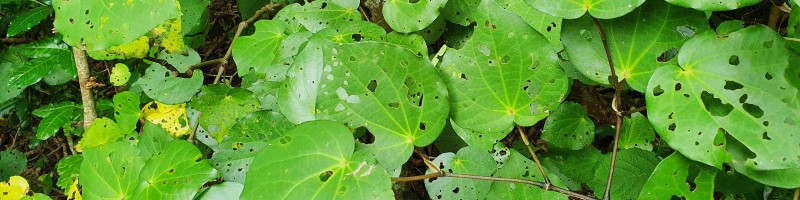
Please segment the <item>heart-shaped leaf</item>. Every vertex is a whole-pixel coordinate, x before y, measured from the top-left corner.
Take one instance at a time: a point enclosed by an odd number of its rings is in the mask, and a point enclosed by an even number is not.
[[[79,181],[83,188],[82,196],[88,199],[130,199],[134,194],[138,185],[140,184],[139,177],[140,172],[146,162],[138,156],[139,150],[129,142],[119,141],[107,145],[103,145],[95,148],[86,148],[83,153],[84,159],[81,165]]]
[[[698,199],[713,199],[714,193],[714,180],[717,173],[715,169],[701,163],[696,162],[689,159],[676,152],[661,161],[642,189],[638,199],[660,199],[657,197],[670,196],[691,200]],[[689,172],[699,171],[699,174],[690,176]]]
[[[217,177],[217,172],[202,155],[199,149],[192,144],[184,140],[174,140],[164,144],[164,148],[159,153],[148,159],[146,163],[139,174],[139,185],[133,195],[133,199],[190,199],[194,197],[200,187],[208,181]]]
[[[183,78],[173,76],[171,71],[157,63],[152,63],[147,69],[144,76],[138,79],[134,86],[139,86],[148,97],[160,102],[171,105],[183,103],[189,101],[199,90],[203,82],[203,75],[202,71],[198,69],[194,70],[191,78]],[[194,64],[200,63],[200,58],[196,51],[190,49],[188,55],[184,56],[179,54],[168,54],[164,52],[159,56],[159,59],[164,59],[180,72],[183,72]]]
[[[384,18],[389,26],[396,31],[403,33],[408,33],[421,30],[431,24],[439,15],[439,10],[444,7],[448,0],[425,0],[413,2],[413,3],[408,0],[394,0],[392,1],[388,1],[383,4],[382,13]]]
[[[438,156],[432,161],[434,165],[439,167],[440,170],[450,173],[466,174],[480,176],[489,176],[494,172],[497,167],[493,158],[488,152],[472,147],[466,147],[455,153],[443,153]],[[487,195],[492,183],[492,181],[471,179],[442,177],[432,180],[425,180],[424,183],[430,199],[484,199]],[[429,169],[426,173],[436,173]]]
[[[337,123],[328,121],[314,121],[300,124],[257,155],[247,175],[241,199],[262,199],[266,198],[277,199],[394,199],[388,174],[368,153],[361,151],[353,153],[355,144],[351,132],[347,127]]]
[[[574,19],[583,16],[587,11],[593,17],[603,19],[607,19],[616,18],[627,14],[645,2],[645,0],[526,0],[529,5],[541,11],[551,15],[567,19]]]
[[[320,0],[318,1],[314,1],[301,6],[297,4],[291,4],[282,9],[275,17],[277,19],[282,19],[291,27],[296,27],[302,25],[305,29],[314,33],[328,27],[335,27],[353,21],[361,21],[361,15],[357,7],[349,7],[349,5],[343,5],[334,0]]]
[[[253,93],[245,89],[239,88],[234,88],[221,84],[203,86],[202,91],[190,103],[191,107],[200,111],[199,124],[209,130],[211,130],[211,135],[219,141],[225,136],[229,135],[230,128],[241,118],[251,112],[260,110],[260,103],[253,95]]]
[[[564,48],[561,41],[562,18],[556,17],[540,11],[533,8],[526,3],[525,0],[496,0],[500,5],[509,12],[513,13],[521,18],[536,30],[544,35],[553,46],[557,52]]]
[[[661,159],[652,152],[634,148],[632,149],[620,150],[617,155],[617,160],[613,177],[614,182],[611,187],[611,199],[636,199],[640,194],[643,187]],[[598,162],[599,166],[594,166],[595,170],[595,175],[593,180],[587,184],[594,192],[595,196],[603,196],[606,186],[609,173],[610,163],[612,158],[610,153],[604,155]]]
[[[757,4],[762,0],[666,0],[666,2],[688,8],[692,8],[697,10],[706,11],[725,11],[732,10]]]
[[[566,102],[561,104],[559,108],[550,115],[545,122],[541,137],[544,140],[548,142],[548,144],[558,148],[562,148],[572,150],[579,150],[592,143],[594,139],[594,133],[595,127],[593,121],[588,118],[588,111],[580,104],[570,102]]]
[[[257,72],[264,72],[264,68],[271,66],[277,61],[279,51],[278,50],[281,46],[282,41],[288,36],[285,33],[285,26],[281,21],[261,20],[253,24],[256,30],[253,35],[240,37],[235,40],[232,46],[232,55],[235,61],[239,75],[247,75],[251,69]]]
[[[655,132],[652,126],[645,116],[640,113],[633,113],[630,118],[625,117],[623,121],[623,126],[621,127],[621,131],[618,145],[620,149],[639,148],[650,152],[653,148],[653,144],[651,142],[655,141]]]
[[[113,142],[122,137],[126,133],[121,130],[113,120],[106,118],[100,118],[93,121],[90,127],[87,129],[79,143],[81,147],[85,149],[103,145],[109,143]]]
[[[116,121],[123,133],[129,133],[135,129],[141,115],[140,104],[140,98],[138,94],[128,91],[123,92],[119,93],[113,97],[114,109],[114,116]]]

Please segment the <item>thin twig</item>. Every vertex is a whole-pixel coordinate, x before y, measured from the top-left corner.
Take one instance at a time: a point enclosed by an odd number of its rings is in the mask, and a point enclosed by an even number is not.
[[[84,120],[83,124],[84,128],[88,129],[91,124],[96,117],[95,104],[94,98],[90,87],[88,87],[89,79],[90,79],[89,68],[86,56],[84,51],[85,47],[82,43],[77,47],[73,47],[72,49],[77,71],[78,77],[81,96],[83,104],[84,116]]]
[[[541,173],[544,180],[545,185],[542,188],[549,191],[551,183],[544,169],[534,151],[530,142],[525,133],[520,126],[516,126],[521,137],[530,154],[532,155],[533,161],[534,159],[536,165]]]
[[[440,171],[439,173],[435,173],[416,176],[408,177],[401,177],[391,178],[391,182],[405,182],[422,180],[442,177],[459,178],[481,180],[515,183],[533,185],[541,189],[549,190],[557,192],[574,197],[580,199],[593,200],[597,199],[588,196],[565,189],[555,186],[551,186],[547,183],[536,181],[531,181],[527,180],[498,177],[480,176],[463,174],[451,173]]]
[[[631,114],[641,112],[646,110],[646,107],[637,107],[639,108],[635,108],[635,109],[622,112],[623,117],[624,116],[631,115]]]
[[[68,146],[71,154],[73,155],[77,155],[78,154],[74,147],[74,142],[72,138],[71,139],[71,135],[66,135],[66,134],[64,135],[67,141]]]
[[[793,196],[793,200],[799,200],[800,198],[800,188],[796,188],[795,191],[795,192]]]
[[[440,173],[442,171],[432,163],[429,159],[427,155],[426,155],[422,152],[416,149],[415,148],[415,153],[423,159],[423,161],[428,168],[432,171],[436,173]]]

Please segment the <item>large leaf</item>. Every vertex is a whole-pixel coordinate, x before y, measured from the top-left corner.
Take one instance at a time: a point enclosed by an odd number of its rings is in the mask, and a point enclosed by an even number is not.
[[[754,169],[748,165],[753,154],[748,148],[738,140],[733,139],[732,136],[728,135],[728,142],[726,145],[727,150],[732,154],[734,161],[730,163],[734,171],[740,173],[757,182],[778,187],[787,188],[795,188],[800,187],[800,183],[796,177],[800,177],[800,168],[791,168],[771,170],[760,170]]]
[[[666,0],[666,2],[688,8],[691,8],[703,11],[725,11],[732,10],[757,4],[762,0]]]
[[[279,21],[265,20],[259,20],[254,25],[256,29],[254,35],[240,37],[232,43],[232,55],[236,63],[238,73],[243,76],[249,74],[251,69],[257,72],[263,73],[265,68],[273,65],[277,61],[279,52],[278,50],[281,46],[282,41],[287,38],[286,30],[285,24]]]
[[[123,141],[116,142],[94,148],[89,148],[85,149],[83,155],[85,160],[81,163],[80,176],[79,180],[83,188],[83,196],[88,199],[129,199],[134,195],[136,188],[140,183],[139,178],[140,171],[145,165],[144,160],[138,156],[139,150],[129,142]]]
[[[56,18],[54,23],[55,29],[64,36],[64,41],[71,46],[81,46],[80,42],[85,44],[87,50],[101,50],[133,41],[167,20],[177,18],[181,15],[177,1],[165,0],[145,0],[139,1],[117,0],[95,1],[88,2],[64,0],[56,0],[52,2],[56,13]],[[135,23],[130,20],[135,18]]]
[[[661,159],[652,152],[639,149],[628,149],[624,150],[620,150],[617,155],[617,160],[613,177],[613,182],[610,193],[612,199],[634,199],[638,198],[643,187]],[[603,156],[599,162],[599,166],[595,166],[595,174],[594,179],[587,184],[594,192],[595,196],[603,196],[606,186],[607,180],[609,173],[610,163],[612,158],[610,153]]]
[[[587,11],[593,17],[603,19],[607,19],[616,18],[627,14],[645,2],[645,0],[526,0],[528,4],[540,11],[547,13],[551,15],[567,19],[574,19],[583,16]]]
[[[659,163],[643,188],[638,199],[660,199],[657,197],[671,196],[690,200],[699,199],[713,199],[714,193],[714,179],[717,173],[715,169],[697,162],[691,160],[683,156],[679,153],[674,153]],[[699,174],[690,176],[690,173],[695,173],[699,170]]]
[[[8,180],[9,177],[14,176],[20,175],[26,168],[27,164],[27,159],[25,155],[21,152],[15,149],[9,149],[7,150],[0,151],[0,181]]]
[[[167,104],[179,104],[189,101],[199,90],[203,82],[203,75],[202,71],[198,69],[194,70],[191,78],[186,78],[176,77],[165,67],[157,63],[152,63],[147,69],[145,73],[133,86],[140,86],[143,92],[149,97],[157,101]],[[200,57],[194,50],[190,50],[188,55],[184,56],[179,54],[167,54],[163,51],[159,58],[164,59],[173,66],[180,72],[183,72],[194,64],[200,63]]]
[[[196,199],[203,200],[231,199],[238,199],[242,191],[244,186],[240,183],[232,182],[223,182],[209,187]]]
[[[251,112],[260,110],[260,103],[253,95],[253,93],[245,89],[239,88],[234,88],[221,84],[203,86],[200,93],[190,103],[191,107],[200,111],[199,124],[204,127],[212,133],[210,134],[220,142],[224,136],[228,135],[231,128],[239,119]]]
[[[649,83],[646,97],[648,114],[655,129],[664,141],[690,159],[721,168],[723,163],[731,163],[732,155],[724,149],[731,139],[740,141],[752,154],[746,161],[745,166],[757,170],[800,169],[800,134],[795,134],[800,118],[800,110],[796,105],[798,89],[790,85],[784,75],[790,65],[784,40],[775,32],[764,26],[754,26],[727,34],[716,34],[712,32],[704,32],[687,41],[677,58],[680,66],[668,66],[657,69]]]
[[[396,169],[410,157],[414,146],[425,146],[431,144],[443,129],[448,110],[446,89],[429,61],[402,47],[390,44],[368,41],[338,45],[319,39],[312,39],[298,56],[289,73],[288,85],[279,92],[279,107],[289,120],[296,123],[318,119],[328,119],[343,122],[354,128],[364,126],[375,136],[375,142],[365,146],[387,169]]]
[[[489,176],[496,170],[496,165],[490,153],[473,147],[464,147],[456,153],[446,153],[439,155],[436,159],[432,161],[434,165],[439,167],[440,170],[451,173],[456,173],[480,176]],[[482,199],[487,197],[488,191],[492,183],[491,181],[483,180],[441,177],[433,180],[428,180],[424,181],[428,194],[431,199]],[[426,173],[436,173],[429,169]]]
[[[28,31],[33,27],[37,25],[54,11],[51,6],[40,6],[24,12],[16,16],[10,23],[7,32],[7,37],[13,37],[22,32]]]
[[[155,155],[148,160],[139,175],[140,182],[132,199],[190,199],[194,197],[200,187],[217,176],[217,172],[202,155],[199,149],[192,144],[184,140],[174,140],[164,144],[164,147],[159,154]]]
[[[72,102],[63,102],[58,104],[44,106],[33,111],[32,114],[38,117],[43,117],[42,121],[40,121],[36,131],[36,137],[41,140],[45,140],[53,136],[60,130],[62,126],[67,125],[75,118],[74,114],[78,114],[80,113],[79,109],[81,109],[80,105],[76,104]]]
[[[600,24],[604,27],[616,73],[620,80],[625,79],[632,88],[638,91],[645,91],[648,81],[655,70],[668,62],[660,55],[671,49],[678,49],[687,40],[697,33],[709,30],[705,15],[701,12],[668,4],[662,1],[649,1],[630,14],[619,18],[608,20],[600,20]],[[589,16],[585,16],[565,25],[562,34],[565,49],[576,69],[595,82],[609,86],[609,78],[611,74],[608,62],[599,32]]]
[[[568,199],[566,195],[553,192],[546,191],[540,188],[530,185],[515,183],[497,181],[492,183],[487,196],[492,198],[501,199]],[[535,163],[518,152],[510,148],[508,157],[504,164],[493,175],[493,176],[543,182],[544,180],[537,168]],[[562,185],[558,182],[559,178],[550,175],[550,179],[554,185]]]
[[[276,199],[394,199],[388,174],[368,153],[361,151],[354,153],[354,141],[351,132],[347,127],[337,123],[328,121],[315,121],[302,124],[293,129],[257,155],[247,176],[242,194],[240,199],[263,199],[267,198]]]
[[[140,107],[140,98],[138,94],[129,91],[125,91],[118,94],[113,97],[114,109],[114,116],[116,121],[122,132],[127,134],[135,129],[141,115]]]
[[[439,15],[439,10],[443,8],[447,2],[447,0],[425,0],[413,2],[406,0],[395,0],[391,1],[387,1],[383,4],[382,13],[386,23],[396,31],[404,33],[408,33],[421,30],[431,24]]]
[[[589,119],[587,110],[580,104],[569,102],[565,102],[555,111],[551,115],[545,122],[541,137],[544,140],[554,147],[572,150],[579,150],[592,143],[594,139],[594,133],[595,127],[593,121]]]
[[[505,11],[492,1],[484,1],[479,8],[483,17],[479,19],[471,38],[461,50],[448,50],[443,59],[440,67],[451,96],[452,117],[455,123],[464,128],[480,132],[499,132],[511,130],[515,124],[523,126],[530,126],[547,116],[550,110],[555,110],[563,99],[568,88],[568,79],[558,65],[555,53],[549,42],[539,33],[518,17]]]

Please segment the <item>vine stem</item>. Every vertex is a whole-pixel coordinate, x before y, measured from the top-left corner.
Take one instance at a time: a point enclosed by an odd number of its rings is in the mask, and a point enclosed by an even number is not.
[[[284,6],[285,4],[282,3],[278,4],[268,4],[259,9],[255,14],[245,21],[239,22],[237,30],[230,45],[229,45],[225,54],[221,60],[219,61],[217,73],[213,82],[213,84],[219,83],[221,77],[225,70],[225,66],[226,66],[231,55],[234,42],[241,34],[244,29],[249,25],[255,22],[260,16],[269,11],[273,11],[279,8]]]
[[[532,157],[535,162],[536,165],[541,173],[544,180],[544,184],[542,188],[545,190],[550,190],[550,187],[551,183],[544,169],[535,153],[535,152],[532,148],[532,146],[529,141],[525,133],[520,126],[517,125],[516,127],[524,143]]]
[[[613,61],[608,44],[606,36],[601,24],[597,18],[591,17],[598,30],[600,35],[601,39],[609,64],[611,76],[609,81],[615,88],[614,96],[612,102],[612,108],[615,112],[616,116],[616,123],[614,140],[612,152],[612,157],[610,165],[609,174],[607,179],[607,183],[604,194],[603,200],[610,200],[610,190],[612,183],[615,165],[617,160],[618,146],[619,139],[622,123],[622,112],[619,111],[620,99],[620,95],[622,88],[626,80],[618,81]]]
[[[95,104],[94,98],[90,87],[88,85],[90,77],[88,64],[86,56],[84,50],[86,45],[80,44],[79,47],[73,47],[72,49],[77,71],[82,101],[83,103],[84,117],[83,128],[88,129],[91,124],[96,117]]]
[[[406,177],[397,177],[391,178],[391,182],[404,182],[424,180],[427,179],[445,177],[470,179],[503,182],[516,183],[536,186],[542,189],[550,190],[554,191],[573,197],[580,199],[591,200],[595,200],[597,199],[588,196],[555,186],[551,186],[547,183],[536,181],[498,177],[480,176],[464,174],[452,173],[441,171],[437,172],[439,173],[434,173],[416,176]]]

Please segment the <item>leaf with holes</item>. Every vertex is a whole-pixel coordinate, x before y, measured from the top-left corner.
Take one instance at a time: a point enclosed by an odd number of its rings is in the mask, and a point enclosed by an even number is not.
[[[293,123],[322,119],[334,120],[346,123],[353,128],[364,126],[375,136],[375,142],[364,146],[386,169],[394,169],[401,166],[410,156],[414,146],[425,146],[431,144],[437,137],[444,126],[448,108],[446,89],[429,61],[402,47],[391,44],[368,41],[339,45],[320,39],[312,39],[298,56],[290,71],[287,85],[279,93],[279,106],[282,112]],[[384,57],[374,55],[393,55]]]
[[[153,101],[145,105],[142,109],[141,115],[143,120],[156,124],[163,128],[173,137],[179,137],[188,134],[190,130],[186,108],[186,104],[171,105],[163,104],[157,101]]]
[[[265,20],[260,20],[253,25],[256,29],[255,33],[249,36],[243,36],[236,39],[232,46],[232,55],[235,61],[239,75],[247,75],[252,69],[256,72],[265,73],[265,68],[277,63],[278,59],[279,49],[283,40],[287,38],[285,31],[285,24],[279,21]]]
[[[595,127],[593,121],[589,119],[587,110],[580,104],[570,102],[566,102],[561,104],[559,108],[552,113],[545,122],[542,132],[541,138],[554,147],[572,150],[579,150],[592,143],[594,139],[594,131]]]
[[[150,48],[150,37],[142,36],[137,39],[127,43],[111,47],[106,49],[100,50],[94,50],[86,51],[86,54],[90,57],[96,60],[107,60],[124,59],[143,58],[147,56],[149,52]]]
[[[633,113],[630,118],[626,117],[623,121],[623,125],[621,129],[619,141],[619,149],[639,148],[650,152],[653,148],[653,144],[651,142],[655,141],[655,132],[652,126],[645,116],[640,113]]]
[[[733,10],[757,4],[762,0],[666,0],[666,2],[688,8],[691,8],[702,11],[724,11]]]
[[[368,153],[361,151],[353,153],[355,144],[350,129],[338,123],[327,121],[314,121],[300,124],[257,155],[247,175],[241,199],[263,199],[267,198],[278,199],[393,199],[392,185],[389,176],[381,165]]]
[[[145,73],[133,86],[138,86],[149,97],[157,101],[167,104],[179,104],[189,101],[199,90],[203,82],[203,72],[198,69],[194,70],[191,78],[176,77],[165,67],[157,63],[152,63],[147,69]],[[200,63],[200,56],[193,50],[189,49],[189,52],[187,56],[179,54],[168,54],[164,52],[158,58],[165,60],[180,72],[183,72],[192,65]]]
[[[113,142],[122,137],[126,133],[121,130],[113,120],[106,118],[100,118],[94,120],[89,128],[87,129],[79,143],[82,148],[86,149],[102,145]]]
[[[0,181],[4,180],[8,180],[9,177],[14,176],[20,175],[26,168],[27,164],[27,159],[25,155],[21,152],[15,149],[10,149],[6,150],[0,151]]]
[[[115,86],[121,86],[126,85],[131,75],[131,73],[128,67],[123,63],[116,63],[114,67],[112,68],[111,73],[109,77],[111,83]]]
[[[553,46],[557,52],[564,48],[561,41],[562,18],[556,17],[540,11],[533,8],[526,3],[525,0],[498,0],[498,3],[509,12],[513,13],[521,18],[536,30],[544,35]]]
[[[57,0],[52,2],[55,9],[56,17],[54,25],[58,32],[64,35],[64,41],[71,46],[80,46],[80,42],[86,45],[86,50],[101,50],[133,41],[157,26],[170,19],[179,18],[181,14],[177,1],[151,0],[134,1],[120,0],[93,1],[89,2],[62,0]],[[136,19],[134,24],[130,19]]]
[[[168,142],[169,142],[175,139],[171,137],[166,130],[162,128],[157,125],[150,122],[144,122],[138,144],[137,145],[140,151],[139,156],[146,160],[151,158],[151,157],[160,153],[164,148]]]
[[[457,135],[467,144],[472,147],[473,147],[488,151],[492,149],[496,143],[507,136],[511,131],[486,132],[478,132],[466,129],[457,124],[451,119],[449,121],[452,128]]]
[[[403,33],[408,33],[421,30],[431,24],[439,15],[439,10],[445,6],[448,0],[425,0],[412,2],[409,0],[394,0],[392,1],[388,1],[383,5],[382,12],[384,18],[389,26],[396,31]]]
[[[523,126],[531,126],[547,116],[550,110],[555,110],[564,98],[568,88],[568,79],[558,65],[555,53],[549,42],[539,33],[518,17],[505,11],[492,1],[483,1],[480,10],[485,17],[479,19],[473,34],[462,49],[446,51],[440,68],[451,96],[451,116],[455,123],[467,129],[479,132],[508,132],[517,124]]]
[[[175,140],[165,143],[163,148],[160,152],[149,159],[141,170],[139,177],[140,181],[135,193],[133,195],[133,199],[190,199],[194,197],[200,187],[208,181],[212,180],[218,176],[216,170],[212,168],[208,161],[203,159],[203,155],[197,147],[190,143],[184,140]]]
[[[24,32],[29,30],[35,26],[41,23],[41,21],[48,17],[53,11],[52,7],[48,6],[40,6],[19,14],[8,24],[7,37],[13,37],[20,33]]]
[[[4,179],[0,180],[0,198],[5,199],[14,200],[21,199],[25,199],[26,195],[30,190],[29,184],[26,179],[20,176],[11,176],[8,180]]]
[[[658,69],[649,83],[646,98],[649,117],[657,132],[670,146],[689,158],[721,169],[723,163],[730,163],[732,159],[731,153],[725,150],[725,144],[735,140],[743,143],[752,154],[745,163],[745,167],[758,170],[800,169],[800,134],[796,134],[797,127],[800,123],[800,110],[795,104],[798,88],[791,86],[783,76],[790,64],[788,51],[785,47],[785,41],[776,33],[765,26],[752,26],[729,34],[701,33],[685,43],[677,57],[680,66],[668,66]]]
[[[735,172],[745,175],[747,180],[751,179],[760,183],[785,188],[795,188],[800,187],[800,182],[797,181],[797,177],[800,177],[800,168],[791,168],[771,170],[760,170],[754,169],[748,165],[753,154],[747,147],[739,141],[732,138],[732,136],[728,135],[729,142],[726,145],[727,150],[732,154],[734,161],[730,163]]]
[[[305,29],[314,33],[328,27],[335,27],[353,21],[361,21],[361,15],[357,7],[347,7],[351,5],[338,4],[336,0],[321,0],[317,1],[314,1],[301,6],[296,4],[289,5],[281,10],[274,18],[285,21],[290,27],[302,25]],[[347,4],[351,3],[343,3]]]
[[[288,131],[295,126],[285,118],[282,114],[272,111],[256,111],[248,114],[239,120],[231,129],[229,137],[226,137],[220,144],[210,160],[215,168],[221,172],[223,180],[228,181],[241,183],[245,183],[245,176],[255,156],[266,147],[272,144],[274,139],[282,137]]]
[[[602,156],[599,150],[593,147],[588,147],[576,151],[555,149],[549,151],[546,157],[542,158],[542,164],[547,170],[560,178],[565,183],[572,181],[577,182],[578,185],[590,182],[595,176],[595,169],[602,157]]]
[[[230,129],[239,119],[252,112],[260,110],[260,103],[253,95],[253,93],[245,89],[239,88],[235,88],[222,84],[202,86],[200,93],[189,103],[191,107],[200,111],[199,124],[211,132],[211,136],[220,141],[226,136],[230,134]]]
[[[113,98],[114,108],[114,117],[122,132],[127,134],[136,129],[137,124],[141,115],[140,106],[140,99],[138,94],[129,91],[125,91],[115,95]]]
[[[629,13],[641,5],[646,0],[525,0],[529,5],[541,11],[551,15],[567,19],[573,19],[581,17],[587,12],[593,17],[601,19],[608,19],[620,17]]]
[[[611,199],[634,199],[638,198],[643,187],[661,159],[652,152],[634,148],[618,151],[617,160],[613,177],[614,182],[611,187]],[[606,186],[609,173],[610,163],[612,158],[610,153],[604,155],[598,162],[599,166],[595,166],[595,174],[594,179],[588,182],[588,186],[594,191],[595,196],[603,196]]]
[[[678,50],[682,44],[697,33],[709,30],[708,23],[704,13],[697,11],[668,4],[662,1],[648,1],[629,15],[609,20],[599,20],[605,31],[611,55],[617,75],[620,80],[625,79],[632,88],[638,91],[645,91],[648,81],[656,69],[668,62],[666,52]],[[566,51],[570,56],[570,60],[578,71],[595,82],[609,86],[609,78],[611,74],[608,61],[597,27],[588,15],[565,25],[562,31],[562,37]]]
[[[75,115],[80,113],[81,106],[72,102],[64,102],[52,105],[48,105],[37,109],[32,112],[33,116],[42,117],[42,121],[40,121],[36,131],[36,138],[41,140],[45,140],[55,135],[60,130],[62,126],[67,125],[75,119]]]
[[[498,199],[561,199],[565,200],[568,199],[566,195],[555,192],[549,192],[535,186],[526,184],[505,182],[496,181],[492,183],[487,196]],[[515,150],[511,149],[510,148],[508,157],[504,164],[492,176],[508,178],[512,178],[533,181],[543,182],[544,180],[534,161],[527,158]],[[550,174],[549,177],[553,185],[558,186],[562,185],[557,177]]]
[[[478,176],[490,176],[495,170],[497,166],[491,154],[485,151],[471,147],[464,147],[456,153],[444,153],[439,155],[432,161],[434,165],[439,167],[440,170],[450,173],[466,174]],[[468,179],[444,177],[424,181],[425,187],[431,199],[483,199],[488,196],[488,192],[492,182],[487,180]],[[428,169],[426,174],[436,173]]]
[[[691,160],[676,152],[666,158],[659,163],[643,188],[638,199],[660,199],[656,197],[671,196],[691,200],[698,199],[713,199],[714,193],[714,181],[717,171],[713,168],[703,164]],[[699,171],[699,174],[690,175],[690,172],[694,173]]]
[[[141,184],[139,180],[139,176],[141,169],[145,166],[145,161],[138,156],[139,150],[132,144],[126,141],[120,141],[93,148],[86,148],[83,154],[84,160],[81,164],[80,175],[80,183],[83,188],[83,197],[87,199],[130,199],[136,191],[137,186]]]

